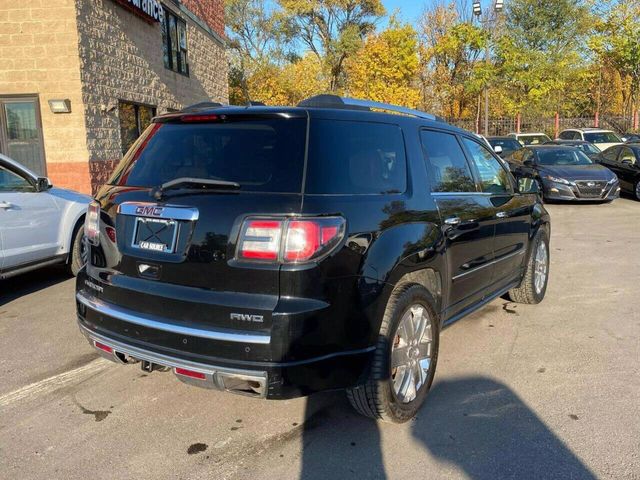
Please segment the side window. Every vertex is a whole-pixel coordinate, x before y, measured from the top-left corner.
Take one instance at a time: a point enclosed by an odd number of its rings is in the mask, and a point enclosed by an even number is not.
[[[603,154],[604,158],[610,161],[615,162],[617,161],[618,155],[620,148],[618,147],[612,147],[614,148],[607,149]]]
[[[463,141],[471,156],[471,158],[477,169],[480,179],[483,192],[492,193],[513,193],[513,187],[508,173],[502,166],[498,160],[483,145],[468,138],[464,137]]]
[[[624,148],[623,148],[620,154],[619,161],[622,163],[628,163],[632,165],[636,163],[636,158],[633,151],[630,148],[626,147]]]
[[[559,138],[567,140],[573,138],[573,132],[569,131],[564,131],[560,134]]]
[[[309,137],[309,148],[306,181],[306,192],[310,194],[398,194],[406,191],[407,181],[407,168],[403,132],[399,126],[391,124],[316,119],[312,121]]]
[[[23,177],[0,165],[0,192],[34,192],[35,190],[34,186]]]
[[[534,159],[533,152],[529,150],[525,150],[522,157],[522,160],[523,164],[525,161],[533,161]]]
[[[476,192],[476,186],[464,153],[455,135],[436,131],[422,130],[421,135],[421,142],[427,165],[427,169],[431,177],[434,192]]]
[[[582,135],[581,133],[576,131],[577,132],[573,132],[572,139],[577,140],[583,140]]]

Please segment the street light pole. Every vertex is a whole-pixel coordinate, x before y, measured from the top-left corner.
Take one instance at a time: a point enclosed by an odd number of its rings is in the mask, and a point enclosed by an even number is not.
[[[487,41],[485,51],[485,63],[488,70],[490,59],[490,45],[489,40],[491,36],[491,30],[495,28],[497,17],[498,14],[503,11],[504,5],[504,0],[495,0],[494,9],[496,15],[489,14],[485,20],[482,19],[482,8],[480,0],[477,0],[472,3],[473,13],[477,18],[480,24],[487,31]],[[485,100],[484,117],[484,135],[489,136],[489,105],[490,101],[489,92],[489,85],[486,81],[484,91]]]

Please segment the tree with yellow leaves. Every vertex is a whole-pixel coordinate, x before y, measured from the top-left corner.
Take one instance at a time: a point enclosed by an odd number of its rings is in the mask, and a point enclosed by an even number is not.
[[[402,105],[412,108],[416,108],[420,101],[420,92],[416,84],[419,65],[417,33],[411,25],[399,23],[396,19],[392,17],[388,28],[379,33],[368,36],[363,45],[347,62],[346,67],[347,80],[346,85],[348,94],[353,97],[370,99],[376,101]]]

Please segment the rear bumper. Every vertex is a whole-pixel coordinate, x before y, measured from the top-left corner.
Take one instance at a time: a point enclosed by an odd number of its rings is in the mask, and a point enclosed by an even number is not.
[[[196,329],[170,322],[165,319],[138,315],[133,312],[112,305],[79,291],[77,297],[79,326],[82,332],[101,355],[117,363],[147,362],[142,365],[154,371],[154,366],[172,370],[181,381],[197,386],[268,399],[284,399],[304,396],[321,391],[347,388],[358,384],[366,374],[374,348],[338,352],[320,357],[290,362],[268,362],[218,356],[222,346],[232,344],[248,352],[255,347],[268,347],[269,343],[277,340],[268,335],[247,334],[211,329]],[[208,355],[195,355],[162,345],[153,338],[163,338],[167,334],[184,339],[185,344],[194,339],[209,346]],[[145,329],[144,339],[137,338],[136,333]],[[117,324],[117,331],[109,329]]]

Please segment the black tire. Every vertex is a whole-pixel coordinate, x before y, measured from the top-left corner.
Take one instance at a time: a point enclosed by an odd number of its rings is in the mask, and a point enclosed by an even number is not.
[[[347,395],[351,404],[360,414],[374,419],[395,423],[403,423],[413,418],[423,403],[433,381],[435,373],[438,355],[440,320],[433,307],[433,299],[427,290],[419,285],[408,285],[399,288],[391,295],[386,308],[380,331],[378,344],[374,354],[368,380],[363,384],[347,390]],[[423,306],[430,320],[432,332],[431,355],[431,360],[425,381],[418,390],[415,399],[407,403],[402,403],[397,397],[392,385],[392,372],[390,367],[391,347],[396,336],[400,321],[408,310],[416,304]]]
[[[633,195],[634,199],[640,201],[640,179],[634,186],[634,190]]]
[[[83,248],[84,232],[84,223],[81,223],[75,230],[73,235],[69,258],[67,267],[71,275],[76,276],[84,265],[84,261],[82,257]]]
[[[548,234],[545,230],[540,229],[535,238],[532,246],[532,250],[521,285],[509,291],[509,296],[512,301],[516,303],[529,304],[538,304],[544,299],[546,292],[549,276],[550,254]],[[535,285],[535,257],[541,242],[544,242],[546,249],[547,272],[543,287],[538,291]]]

